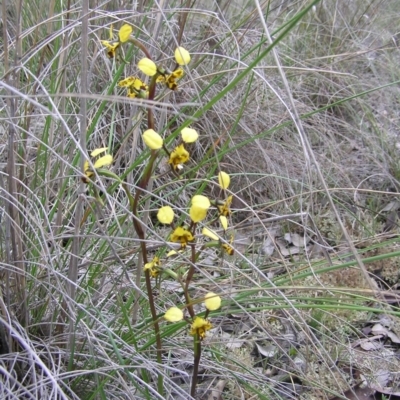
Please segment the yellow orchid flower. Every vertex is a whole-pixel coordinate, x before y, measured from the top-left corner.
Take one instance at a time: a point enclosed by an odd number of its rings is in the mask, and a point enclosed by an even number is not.
[[[191,232],[186,229],[182,227],[178,227],[172,232],[170,240],[175,243],[180,243],[182,248],[186,247],[186,245],[190,242],[194,240],[194,238]]]
[[[118,82],[118,86],[121,87],[126,87],[128,92],[127,96],[131,98],[135,98],[137,97],[144,98],[148,98],[148,85],[147,85],[138,78],[133,76],[130,76]]]
[[[178,87],[177,80],[181,79],[183,77],[184,73],[184,72],[181,68],[177,68],[177,69],[170,73],[161,73],[157,78],[156,82],[159,83],[165,83],[166,86],[171,90],[176,90]]]
[[[111,165],[113,161],[113,156],[109,154],[105,154],[105,155],[101,157],[94,161],[93,165],[94,169],[99,169],[103,167]],[[89,183],[90,178],[94,175],[94,171],[91,168],[88,160],[85,160],[84,165],[84,171],[83,171],[85,175],[82,179],[84,183]],[[94,158],[107,151],[109,147],[102,147],[104,148],[99,148],[92,151],[90,155]]]
[[[192,324],[190,332],[190,335],[194,336],[197,335],[199,336],[201,340],[205,338],[206,334],[206,332],[212,328],[212,324],[207,320],[200,317],[196,316]]]
[[[132,33],[133,29],[130,25],[126,24],[124,24],[120,29],[118,34],[119,40],[112,40],[113,34],[112,24],[110,30],[110,40],[106,41],[107,40],[102,40],[101,43],[105,46],[107,50],[107,54],[109,58],[114,58],[116,53],[116,51],[121,44],[127,42],[129,39],[130,34]]]
[[[183,144],[181,144],[174,149],[170,155],[170,157],[168,162],[173,165],[171,166],[176,170],[182,165],[180,164],[186,163],[189,159],[189,152],[185,149]]]
[[[155,278],[156,277],[158,276],[161,270],[160,267],[160,261],[159,257],[155,256],[151,262],[145,264],[144,267],[144,271],[149,270],[151,277]]]
[[[232,202],[234,196],[230,195],[223,204],[219,205],[217,205],[220,215],[222,215],[226,217],[230,215],[231,211],[230,210],[230,206]]]

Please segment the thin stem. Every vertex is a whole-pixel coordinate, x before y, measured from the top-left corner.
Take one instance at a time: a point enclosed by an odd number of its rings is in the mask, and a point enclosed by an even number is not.
[[[152,58],[146,47],[139,41],[137,39],[130,37],[128,41],[132,43],[137,47],[145,54],[147,58],[152,59]]]
[[[142,221],[140,221],[139,216],[138,209],[140,197],[147,187],[153,170],[154,163],[158,155],[158,151],[152,151],[146,167],[141,178],[132,203],[130,198],[130,202],[132,206],[133,220],[134,227],[140,241],[141,252],[143,263],[144,264],[148,263],[147,246],[145,239],[145,232],[142,226]],[[157,353],[157,361],[160,365],[162,362],[162,345],[159,326],[152,288],[150,273],[149,271],[145,271],[146,288],[152,317],[154,325],[154,329],[156,341]],[[149,100],[153,100],[155,96],[156,76],[153,76],[149,88]],[[148,129],[154,129],[154,118],[152,109],[148,108]],[[162,395],[163,391],[163,376],[159,372],[157,385],[159,394]],[[142,270],[141,265],[138,265],[137,276],[138,281]]]
[[[191,388],[190,394],[193,398],[195,397],[197,382],[199,366],[201,355],[201,343],[199,335],[196,333],[194,336],[194,365],[192,377]]]
[[[192,320],[195,316],[191,299],[189,293],[189,285],[193,277],[195,270],[196,253],[195,248],[195,244],[191,244],[191,265],[188,272],[186,279],[184,290],[185,302],[186,300],[187,308],[189,313],[192,318]]]

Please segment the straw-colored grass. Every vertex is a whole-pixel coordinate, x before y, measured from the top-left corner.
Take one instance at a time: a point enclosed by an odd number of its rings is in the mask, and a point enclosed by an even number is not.
[[[193,341],[186,321],[168,323],[161,318],[170,306],[184,307],[186,293],[175,279],[164,276],[148,289],[143,272],[143,245],[132,215],[136,215],[126,191],[136,196],[150,155],[140,136],[148,127],[148,109],[152,108],[155,125],[172,149],[181,127],[189,125],[200,133],[199,141],[188,146],[191,157],[179,180],[171,171],[166,154],[157,158],[151,178],[139,200],[137,215],[145,228],[146,256],[163,255],[163,267],[184,274],[194,260],[186,253],[167,259],[169,227],[159,225],[156,214],[159,207],[171,204],[183,224],[192,196],[201,193],[213,199],[222,198],[216,178],[220,169],[230,174],[233,203],[226,240],[233,239],[234,255],[221,254],[217,247],[200,247],[208,241],[197,231],[199,256],[189,290],[192,299],[201,299],[210,290],[222,296],[222,308],[209,316],[213,326],[203,341],[196,388],[197,399],[345,399],[362,384],[374,390],[399,387],[399,362],[395,355],[400,337],[398,192],[400,188],[399,28],[400,4],[397,0],[313,1],[146,1],[70,2],[13,0],[2,4],[0,132],[0,291],[0,397],[7,399],[189,399],[193,382]],[[100,41],[108,39],[111,24],[115,35],[124,22],[133,26],[133,36],[143,44],[156,62],[171,65],[177,43],[189,50],[192,57],[177,91],[159,89],[155,103],[129,98],[117,82],[138,72],[137,63],[144,55],[138,47],[126,42],[111,61]],[[94,148],[108,147],[115,160],[109,170],[122,180],[125,186],[105,172],[88,185],[81,181],[83,162]],[[378,321],[387,332],[371,341],[373,349],[360,350],[358,340],[371,338]],[[162,352],[158,352],[155,328],[159,324]],[[194,313],[201,313],[204,307],[195,300]],[[153,297],[156,316],[150,306]]]

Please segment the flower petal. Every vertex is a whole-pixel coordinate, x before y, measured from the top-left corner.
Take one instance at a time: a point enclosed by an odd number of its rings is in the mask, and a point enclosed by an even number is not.
[[[156,132],[152,129],[147,129],[142,135],[142,137],[145,143],[150,149],[155,150],[161,149],[163,145],[163,140],[161,136]]]
[[[134,84],[136,79],[138,79],[133,76],[130,76],[118,82],[118,86],[121,87],[128,87]]]
[[[102,153],[106,152],[108,149],[108,147],[104,147],[102,148],[98,148],[93,150],[90,155],[93,157],[95,157],[101,154]]]
[[[146,75],[149,76],[154,76],[157,72],[157,67],[155,63],[151,60],[148,58],[144,58],[140,60],[138,64],[138,68]]]
[[[174,213],[173,209],[169,206],[163,206],[158,210],[157,217],[160,223],[167,224],[171,224],[174,218]]]
[[[205,219],[206,217],[208,208],[206,208],[200,207],[196,205],[192,205],[189,211],[189,213],[191,220],[195,223],[197,223]]]
[[[182,144],[178,146],[171,152],[170,157],[168,163],[172,165],[175,170],[181,168],[181,164],[186,163],[189,159],[189,152],[185,149],[183,144]]]
[[[210,201],[206,196],[202,195],[194,195],[191,201],[192,205],[196,205],[197,206],[208,210],[208,209],[211,205]]]
[[[186,49],[182,47],[178,47],[175,51],[175,54],[174,52],[176,62],[180,65],[187,65],[190,61],[191,59],[190,54]]]
[[[228,221],[226,217],[226,216],[221,215],[219,218],[221,224],[224,230],[226,230],[228,226]]]
[[[208,237],[214,240],[218,241],[219,239],[219,238],[216,233],[212,230],[208,228],[204,227],[202,231],[202,233],[203,235]]]
[[[90,169],[90,166],[88,160],[85,160],[84,165],[84,172],[87,177],[89,177],[93,175],[93,173]]]
[[[229,187],[230,181],[230,176],[226,173],[222,171],[218,173],[218,180],[219,184],[222,189],[226,189]]]
[[[106,155],[98,159],[94,164],[94,168],[97,169],[101,168],[105,166],[111,165],[113,161],[113,156],[109,154]]]
[[[168,309],[164,315],[164,317],[167,321],[172,322],[177,322],[182,320],[183,318],[183,311],[177,307],[170,307],[172,308]]]
[[[122,43],[127,42],[133,30],[133,29],[130,25],[126,24],[123,24],[119,31],[119,41]]]
[[[182,129],[181,133],[182,139],[185,143],[191,143],[195,142],[198,138],[198,134],[196,130],[191,128],[187,128]]]
[[[206,294],[204,303],[207,309],[211,311],[213,311],[219,309],[221,306],[221,297],[212,292],[210,292]]]

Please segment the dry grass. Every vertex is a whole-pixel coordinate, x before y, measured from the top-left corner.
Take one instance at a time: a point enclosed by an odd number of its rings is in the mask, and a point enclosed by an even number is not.
[[[198,398],[211,399],[215,388],[223,389],[222,399],[286,398],[319,399],[347,398],[363,377],[371,384],[382,369],[388,376],[387,386],[398,388],[396,345],[394,340],[379,341],[380,347],[369,352],[352,346],[357,339],[370,337],[369,328],[384,316],[391,320],[389,330],[399,336],[398,261],[399,121],[399,30],[400,3],[395,0],[318,2],[275,47],[281,69],[270,51],[247,75],[191,124],[202,134],[192,149],[190,169],[183,181],[173,180],[163,159],[156,167],[152,196],[144,197],[143,210],[149,214],[148,242],[155,249],[164,244],[167,231],[158,227],[155,212],[161,204],[169,203],[185,211],[192,194],[201,189],[212,197],[217,196],[215,177],[220,168],[231,174],[235,210],[231,229],[235,234],[235,256],[222,258],[212,247],[202,253],[193,283],[193,299],[211,290],[222,295],[225,307],[213,317],[214,330],[204,342],[199,379]],[[103,195],[104,208],[93,202],[93,192],[81,192],[79,155],[98,147],[110,146],[114,156],[113,172],[124,178],[133,193],[146,161],[140,135],[146,127],[146,108],[140,103],[127,100],[123,91],[111,82],[134,73],[140,56],[136,49],[123,49],[129,62],[118,72],[119,63],[108,60],[99,39],[106,39],[111,22],[118,29],[122,21],[130,23],[157,61],[167,59],[176,46],[181,2],[90,2],[86,74],[82,75],[82,30],[80,5],[21,1],[2,8],[3,22],[0,117],[0,264],[2,276],[0,307],[0,397],[11,399],[27,398],[58,399],[187,399],[193,362],[193,351],[185,323],[162,324],[163,366],[156,362],[154,336],[144,283],[136,281],[140,247],[129,217],[129,205],[123,191],[109,179],[98,180],[98,189]],[[190,69],[178,92],[165,92],[155,107],[156,124],[170,133],[217,98],[267,46],[266,32],[254,3],[234,1],[197,1],[191,6],[182,43],[193,54]],[[261,5],[269,33],[276,39],[284,25],[311,2],[272,1]],[[154,289],[160,317],[170,305],[185,303],[179,285],[167,279]],[[380,298],[364,280],[351,248],[355,247],[382,296]],[[332,198],[352,242],[346,240],[328,198]],[[156,374],[164,375],[164,398],[156,393]],[[291,98],[311,148],[305,145],[301,127],[296,126]],[[132,321],[135,298],[140,293],[139,321]],[[82,204],[84,222],[80,228],[76,222],[78,202]],[[16,39],[18,4],[21,8],[21,37]],[[166,261],[165,267],[175,268],[184,258]],[[87,98],[87,111],[81,120],[82,96]],[[76,281],[70,275],[72,262],[78,263]],[[288,241],[286,234],[297,234],[303,242]],[[83,78],[87,84],[87,95],[81,96]],[[75,238],[80,237],[79,248],[72,246]]]

